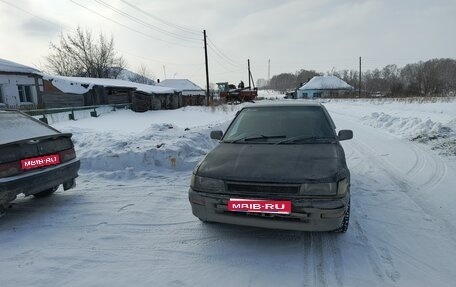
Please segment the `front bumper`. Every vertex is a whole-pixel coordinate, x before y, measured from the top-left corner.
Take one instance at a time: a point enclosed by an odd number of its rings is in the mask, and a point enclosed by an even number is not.
[[[332,231],[338,229],[341,225],[345,214],[348,208],[350,197],[349,190],[344,197],[327,199],[304,199],[300,198],[292,199],[292,212],[288,215],[233,212],[227,210],[227,203],[230,199],[230,195],[197,192],[190,188],[189,193],[189,199],[192,209],[192,213],[197,217],[204,221],[210,221],[231,224],[266,228],[305,231]],[[243,198],[236,195],[235,198]]]
[[[78,173],[80,166],[80,162],[77,158],[55,166],[28,172],[15,176],[3,178],[0,178],[0,201],[9,201],[14,200],[18,194],[24,193],[26,195],[31,195],[63,184],[67,187],[66,189],[70,188],[74,186],[74,179],[78,177]]]

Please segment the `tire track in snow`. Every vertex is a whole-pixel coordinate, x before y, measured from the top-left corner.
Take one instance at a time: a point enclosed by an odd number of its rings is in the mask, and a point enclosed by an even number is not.
[[[442,181],[446,174],[447,168],[442,167],[443,162],[440,163],[441,168],[432,173],[436,179],[434,181],[432,176],[427,182],[420,187],[416,186],[411,182],[407,180],[404,176],[399,176],[403,173],[393,165],[385,160],[373,155],[376,153],[368,146],[358,140],[354,140],[349,143],[361,153],[371,162],[376,164],[383,173],[387,175],[391,182],[395,185],[411,200],[429,217],[433,218],[439,225],[441,230],[446,233],[449,238],[456,242],[456,232],[455,227],[440,216],[424,203],[416,194],[416,190],[421,190],[429,184],[429,182],[436,182],[435,184]],[[432,156],[430,156],[435,160],[439,161]]]
[[[344,267],[343,259],[341,253],[340,247],[340,243],[337,239],[340,234],[329,234],[328,232],[327,237],[328,235],[327,244],[327,250],[328,250],[330,254],[329,255],[332,260],[332,262],[334,269],[334,275],[337,286],[343,286],[344,278],[344,272],[343,265]]]
[[[361,226],[358,220],[355,220],[352,225],[352,230],[354,226],[355,234],[355,238],[357,239],[358,243],[365,247],[366,251],[367,258],[369,262],[370,267],[372,270],[375,276],[380,282],[385,283],[385,276],[384,278],[385,271],[380,266],[377,262],[381,262],[380,257],[377,253],[375,247],[371,245],[369,240]]]
[[[415,144],[412,144],[411,147],[412,152],[413,150],[414,158],[414,163],[412,167],[404,174],[408,176],[413,176],[419,173],[423,170],[426,165],[426,160],[419,154],[418,149]]]
[[[304,271],[303,276],[303,286],[307,287],[314,286],[313,282],[311,282],[311,276],[313,276],[311,268],[313,261],[312,263],[311,245],[311,241],[310,233],[306,232],[303,232],[302,235],[304,258],[303,263],[304,263],[303,270]]]
[[[314,260],[313,264],[314,286],[318,286],[323,287],[327,286],[325,273],[324,258],[322,242],[321,233],[314,233],[313,231],[310,235],[310,239],[312,250],[312,257]]]

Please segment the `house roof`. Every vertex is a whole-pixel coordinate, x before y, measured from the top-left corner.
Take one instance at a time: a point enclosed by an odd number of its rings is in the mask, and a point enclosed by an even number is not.
[[[111,87],[124,88],[128,88],[132,89],[149,94],[167,94],[174,93],[178,90],[175,89],[144,84],[137,83],[129,81],[117,79],[96,78],[78,77],[73,77],[57,76],[47,75],[43,74],[43,79],[51,81],[54,86],[60,90],[65,93],[79,94],[83,94],[91,90],[94,86]]]
[[[157,86],[167,87],[175,89],[181,91],[204,91],[203,89],[191,81],[187,79],[166,79],[157,84]]]
[[[7,60],[0,58],[0,72],[12,73],[29,74],[38,74],[41,72],[40,71],[34,68],[17,63]]]
[[[299,90],[348,90],[355,89],[350,85],[346,83],[346,82],[335,76],[316,76],[311,79],[311,80],[301,87],[300,86]]]

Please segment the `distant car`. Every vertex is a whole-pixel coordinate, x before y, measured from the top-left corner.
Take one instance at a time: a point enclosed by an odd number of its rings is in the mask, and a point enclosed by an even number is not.
[[[75,179],[78,175],[80,163],[76,156],[70,133],[62,133],[48,125],[19,111],[6,111],[0,111],[0,214],[3,214],[9,202],[14,200],[19,194],[32,195],[39,197],[50,196],[62,183],[64,190],[75,187]]]
[[[222,140],[197,166],[193,172],[189,194],[189,199],[193,214],[201,220],[241,225],[279,229],[310,231],[327,231],[346,232],[349,224],[350,206],[350,173],[346,163],[344,150],[339,142],[353,137],[352,130],[341,130],[336,135],[335,126],[325,107],[317,103],[291,103],[275,105],[255,105],[244,107],[236,116],[228,128],[225,135],[220,131],[211,131],[211,138]]]

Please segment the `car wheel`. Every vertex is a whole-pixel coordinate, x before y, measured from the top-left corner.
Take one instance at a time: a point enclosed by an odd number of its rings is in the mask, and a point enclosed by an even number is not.
[[[33,194],[34,197],[37,198],[47,197],[53,194],[58,188],[58,186],[56,187],[52,187],[54,188],[47,189],[43,191]]]
[[[347,229],[348,230],[350,214],[350,201],[348,204],[348,208],[344,216],[341,227],[340,227],[334,231],[337,233],[346,233]]]

